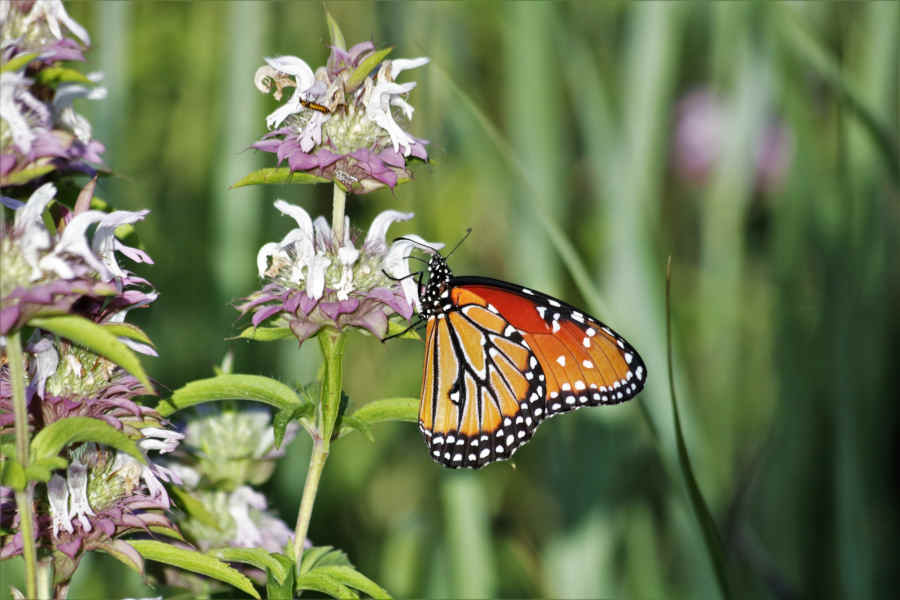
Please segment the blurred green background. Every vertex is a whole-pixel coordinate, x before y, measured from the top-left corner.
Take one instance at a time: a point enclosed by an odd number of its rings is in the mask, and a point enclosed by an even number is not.
[[[393,57],[431,56],[432,63],[402,76],[415,81],[413,134],[431,140],[432,164],[421,167],[413,183],[349,200],[351,220],[363,233],[376,213],[389,208],[414,211],[417,219],[390,230],[454,244],[470,226],[474,233],[452,258],[454,271],[514,280],[585,307],[631,340],[648,363],[650,384],[637,403],[578,412],[546,424],[514,460],[474,472],[447,471],[430,460],[415,425],[378,426],[374,445],[355,435],[333,445],[309,533],[315,543],[342,547],[359,569],[398,596],[458,597],[651,598],[716,596],[715,578],[678,467],[666,379],[664,289],[666,256],[672,255],[675,376],[687,443],[698,480],[721,532],[737,597],[872,598],[897,587],[898,398],[900,339],[900,203],[897,153],[900,4],[807,4],[373,3],[340,2],[328,5],[350,44],[368,39],[395,47]],[[297,54],[315,68],[327,58],[328,35],[320,3],[209,2],[199,3],[70,3],[69,13],[93,35],[88,69],[104,71],[108,100],[75,106],[90,118],[116,177],[101,181],[97,194],[123,209],[152,209],[138,230],[156,265],[139,269],[162,293],[153,309],[132,314],[156,342],[162,356],[146,361],[150,373],[170,390],[209,374],[228,349],[236,353],[235,369],[303,383],[316,374],[318,347],[227,341],[243,327],[232,303],[258,286],[254,256],[263,242],[280,239],[294,224],[271,207],[278,196],[300,204],[313,214],[331,214],[328,186],[227,187],[271,159],[245,148],[265,132],[264,117],[278,105],[253,89],[252,76],[264,56]],[[345,361],[346,390],[355,406],[385,396],[418,396],[423,344],[352,336]],[[102,557],[88,561],[73,583],[72,597],[150,595],[139,579]],[[266,489],[282,518],[293,526],[308,457],[309,441],[297,438]]]

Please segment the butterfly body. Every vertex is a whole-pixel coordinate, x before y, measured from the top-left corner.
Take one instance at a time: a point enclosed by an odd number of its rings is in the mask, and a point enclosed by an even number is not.
[[[429,281],[421,287],[422,315],[426,322],[426,349],[419,417],[419,425],[433,460],[452,468],[478,468],[495,461],[509,459],[532,435],[543,419],[581,407],[623,402],[637,394],[646,382],[646,367],[635,349],[606,325],[574,307],[548,295],[512,283],[481,277],[453,277],[444,257],[435,252],[428,263]]]

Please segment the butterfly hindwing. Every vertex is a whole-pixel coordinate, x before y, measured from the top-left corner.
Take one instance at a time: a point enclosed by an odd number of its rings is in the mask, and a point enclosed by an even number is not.
[[[426,334],[426,359],[419,422],[432,456],[436,461],[450,467],[479,467],[491,462],[508,458],[529,439],[543,416],[543,375],[538,362],[521,335],[511,330],[508,321],[479,304],[469,304],[428,320]]]

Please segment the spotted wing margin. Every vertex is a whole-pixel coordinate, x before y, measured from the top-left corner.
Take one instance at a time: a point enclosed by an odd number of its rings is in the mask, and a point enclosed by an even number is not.
[[[535,354],[546,377],[546,411],[549,416],[584,406],[621,403],[633,397],[645,386],[647,374],[646,366],[638,353],[625,339],[599,320],[558,299],[543,293],[506,282],[482,277],[457,277],[450,282],[458,296],[472,296],[482,299],[487,307],[493,308],[521,332],[523,338]]]
[[[536,358],[520,333],[503,318],[480,304],[468,304],[429,319],[426,334],[426,351],[419,419],[419,426],[434,461],[451,468],[479,468],[494,461],[507,459],[530,438],[547,411],[544,406],[544,375]]]

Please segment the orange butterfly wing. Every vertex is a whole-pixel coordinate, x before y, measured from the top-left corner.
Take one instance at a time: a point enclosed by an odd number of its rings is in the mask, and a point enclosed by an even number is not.
[[[622,402],[640,392],[646,379],[646,367],[635,350],[620,336],[599,321],[547,295],[494,280],[461,277],[454,279],[450,294],[453,309],[429,318],[426,331],[426,352],[420,408],[419,425],[434,460],[449,467],[480,467],[493,461],[507,459],[528,440],[544,418],[579,407]]]

